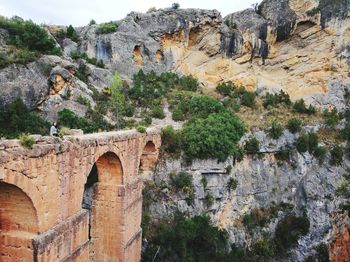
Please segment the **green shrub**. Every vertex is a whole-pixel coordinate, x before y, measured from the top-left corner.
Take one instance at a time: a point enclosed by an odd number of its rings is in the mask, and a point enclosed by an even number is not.
[[[5,52],[0,52],[0,68],[2,68],[14,63],[22,64],[24,65],[37,59],[38,57],[38,52],[28,51],[27,49],[23,49],[11,48]]]
[[[93,19],[90,20],[88,25],[91,26],[96,24],[96,21]]]
[[[172,9],[175,9],[176,10],[180,8],[180,4],[176,2],[175,1],[172,5]]]
[[[56,45],[55,41],[50,37],[46,30],[31,21],[32,20],[25,21],[22,19],[17,19],[15,18],[9,19],[2,17],[0,19],[0,28],[6,29],[10,35],[7,40],[7,44],[16,46],[17,48],[34,52],[39,52],[45,54],[58,55],[62,54],[60,50]]]
[[[350,168],[348,167],[345,174],[343,176],[340,184],[336,191],[336,195],[341,197],[345,199],[345,203],[341,205],[341,209],[345,212],[350,216]]]
[[[275,156],[277,160],[282,162],[289,161],[290,159],[291,150],[289,149],[280,149],[280,151],[275,154]]]
[[[222,100],[222,102],[225,108],[226,108],[231,111],[235,113],[235,112],[239,112],[241,105],[239,101],[235,98],[226,98]]]
[[[31,149],[32,149],[33,145],[35,144],[35,140],[29,136],[29,134],[24,133],[19,136],[20,144],[25,147]]]
[[[185,191],[189,189],[193,189],[193,179],[192,175],[191,175],[186,172],[179,172],[179,173],[170,177],[172,185],[178,190],[180,190]]]
[[[282,125],[276,121],[273,121],[270,129],[269,130],[269,134],[271,138],[276,139],[280,138],[281,137],[283,133],[283,129],[284,129]]]
[[[316,159],[318,159],[318,160],[321,165],[324,161],[326,157],[327,152],[326,148],[321,146],[317,146],[314,151],[313,154]]]
[[[313,153],[318,146],[318,137],[317,133],[310,133],[308,134],[309,138],[308,141],[309,139],[308,151],[311,153]]]
[[[175,131],[172,126],[167,126],[162,129],[162,148],[165,152],[174,156],[179,156],[181,153],[181,147],[182,139],[181,134],[179,131]]]
[[[5,108],[0,110],[0,137],[10,138],[14,138],[18,137],[21,133],[25,133],[47,135],[49,132],[50,124],[39,116],[37,113],[29,111],[27,107],[24,104],[22,100],[18,97],[10,104]]]
[[[85,83],[88,83],[88,79],[89,73],[88,68],[85,64],[81,63],[77,69],[75,73],[75,76]]]
[[[343,147],[339,145],[335,145],[330,152],[331,156],[330,163],[332,166],[338,166],[342,164],[344,155],[344,149]]]
[[[283,219],[279,221],[276,227],[275,236],[276,251],[282,256],[286,255],[288,250],[292,247],[296,245],[300,237],[305,235],[309,232],[310,222],[305,211],[302,217],[298,217],[292,214],[286,215]]]
[[[163,119],[165,118],[165,115],[162,107],[160,106],[155,106],[150,113],[150,116],[154,118]]]
[[[263,101],[263,105],[265,108],[270,107],[276,107],[280,105],[283,105],[288,107],[291,105],[291,101],[289,95],[282,90],[280,90],[280,93],[276,94],[272,94],[268,93],[266,94]]]
[[[204,203],[207,208],[210,208],[214,203],[214,197],[208,192],[207,192],[204,199]]]
[[[347,122],[344,128],[340,131],[340,135],[342,139],[349,141],[350,141],[350,122]]]
[[[79,39],[77,33],[72,25],[69,25],[67,29],[67,31],[66,36],[72,40],[72,41],[77,42],[78,42]]]
[[[300,135],[296,142],[296,147],[298,151],[298,152],[303,153],[307,152],[309,148],[309,138],[308,134],[304,134],[306,133]]]
[[[81,129],[86,133],[90,133],[99,131],[104,130],[110,130],[111,126],[105,121],[101,115],[94,111],[88,111],[86,117],[80,117],[75,114],[75,113],[68,109],[64,109],[58,112],[58,118],[57,122],[59,126],[64,126],[73,129]]]
[[[260,148],[260,144],[259,140],[255,137],[251,137],[250,139],[245,142],[244,148],[246,152],[246,153],[251,154],[255,154],[259,152]]]
[[[238,185],[238,181],[235,179],[231,177],[230,178],[228,182],[228,185],[227,186],[229,191],[233,190],[237,190],[236,189]]]
[[[245,106],[252,108],[256,105],[256,100],[255,102],[256,96],[257,95],[253,92],[252,92],[247,91],[243,93],[241,97],[241,103],[244,107]]]
[[[173,219],[163,220],[158,223],[155,227],[153,236],[147,237],[148,244],[143,250],[142,257],[142,261],[152,261],[157,252],[157,261],[199,261],[203,262],[216,261],[227,261],[228,253],[228,234],[226,231],[213,226],[208,215],[196,216],[192,218],[187,218],[182,214],[177,213]]]
[[[146,133],[146,127],[141,125],[140,125],[138,126],[137,126],[136,130],[141,133]]]
[[[90,103],[90,102],[87,98],[82,96],[83,95],[79,95],[77,98],[77,102],[81,104],[82,105],[87,106],[91,106]]]
[[[87,63],[92,64],[98,67],[103,68],[105,67],[103,60],[97,60],[97,58],[93,57],[94,58],[89,57],[86,53],[76,52],[78,51],[74,51],[70,53],[70,57],[73,59],[77,60],[78,59],[82,59],[86,60]]]
[[[301,100],[298,100],[294,103],[293,108],[296,112],[306,114],[311,115],[316,113],[316,108],[311,105],[308,106],[310,107],[306,107],[305,102],[303,99],[299,99]]]
[[[216,88],[216,91],[220,94],[224,96],[231,96],[233,92],[236,88],[236,86],[230,81],[228,82],[226,82],[218,84]]]
[[[229,155],[235,156],[238,151],[237,143],[245,132],[245,128],[242,122],[235,116],[229,112],[223,112],[209,115],[207,119],[194,119],[185,125],[182,132],[184,141],[184,152],[187,159],[191,160],[195,158],[202,159],[206,159],[213,158],[222,161],[226,160]]]
[[[288,122],[287,127],[290,132],[294,134],[300,132],[301,130],[302,124],[303,124],[301,120],[296,118],[291,118]]]
[[[173,111],[172,115],[172,119],[175,121],[183,121],[185,120],[185,116],[183,110],[182,112],[181,108],[177,108]]]
[[[110,22],[102,24],[97,28],[96,33],[97,34],[107,34],[116,32],[118,28],[118,24],[115,22]]]
[[[339,124],[340,118],[338,111],[336,108],[333,108],[331,111],[325,110],[323,114],[324,120],[324,122],[327,128],[334,128],[335,126]]]

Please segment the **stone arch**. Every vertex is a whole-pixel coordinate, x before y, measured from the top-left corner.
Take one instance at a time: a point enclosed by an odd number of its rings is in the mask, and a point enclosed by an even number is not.
[[[24,175],[16,172],[6,172],[5,171],[4,176],[1,180],[0,178],[0,183],[10,184],[17,187],[18,188],[29,198],[35,208],[36,213],[38,220],[38,231],[41,233],[47,229],[45,227],[44,229],[43,221],[40,220],[44,211],[42,207],[42,196],[38,188],[33,183],[31,179]]]
[[[152,141],[148,141],[144,147],[140,158],[139,167],[139,175],[141,175],[143,179],[145,179],[149,178],[152,174],[154,170],[158,157],[158,152],[155,145]]]
[[[1,258],[3,258],[7,261],[16,261],[22,259],[31,260],[34,256],[33,239],[39,234],[39,224],[37,212],[31,199],[22,189],[12,184],[0,182],[0,251]]]
[[[123,261],[124,231],[124,214],[123,209],[125,190],[124,185],[124,180],[122,164],[120,158],[114,153],[109,151],[99,157],[93,166],[85,184],[82,208],[90,210],[89,225],[90,253],[90,260],[95,261]]]

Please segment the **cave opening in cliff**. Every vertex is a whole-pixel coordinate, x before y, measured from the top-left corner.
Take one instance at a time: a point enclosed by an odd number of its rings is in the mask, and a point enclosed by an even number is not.
[[[147,177],[152,175],[154,170],[155,164],[158,158],[156,148],[153,142],[149,141],[150,142],[147,142],[143,150],[140,160],[139,171],[139,176],[140,174],[143,178],[147,178]]]
[[[134,47],[133,55],[135,63],[137,64],[135,65],[142,65],[142,59],[143,61],[142,55],[141,46],[138,45]]]
[[[37,236],[39,230],[38,225],[38,220],[36,210],[31,200],[26,193],[25,193],[19,188],[8,183],[0,182],[0,256],[1,254],[0,260],[5,257],[5,261],[22,261],[23,257],[34,257],[34,248],[32,243],[34,238]]]
[[[122,246],[123,240],[123,194],[120,194],[120,188],[123,184],[123,171],[121,162],[119,158],[115,153],[107,152],[100,157],[93,166],[87,179],[84,190],[82,205],[82,209],[88,209],[90,214],[89,219],[89,225],[90,257],[92,261],[99,261],[102,257],[109,261],[119,261],[123,250]]]

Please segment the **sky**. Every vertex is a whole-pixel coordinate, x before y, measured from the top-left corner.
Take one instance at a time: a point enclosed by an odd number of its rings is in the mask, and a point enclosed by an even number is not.
[[[98,23],[118,20],[123,18],[132,11],[145,12],[151,7],[161,8],[170,7],[175,2],[179,3],[181,8],[217,9],[224,16],[230,13],[248,8],[253,4],[259,2],[259,0],[58,0],[54,1],[50,0],[0,0],[0,15],[10,17],[17,15],[25,19],[31,19],[35,22],[41,24],[67,25],[71,24],[74,26],[82,26],[88,24],[92,18]]]

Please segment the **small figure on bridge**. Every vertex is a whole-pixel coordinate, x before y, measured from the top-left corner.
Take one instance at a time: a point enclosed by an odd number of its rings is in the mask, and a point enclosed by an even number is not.
[[[50,136],[53,136],[58,137],[58,131],[56,122],[52,123],[52,124],[50,128]]]

